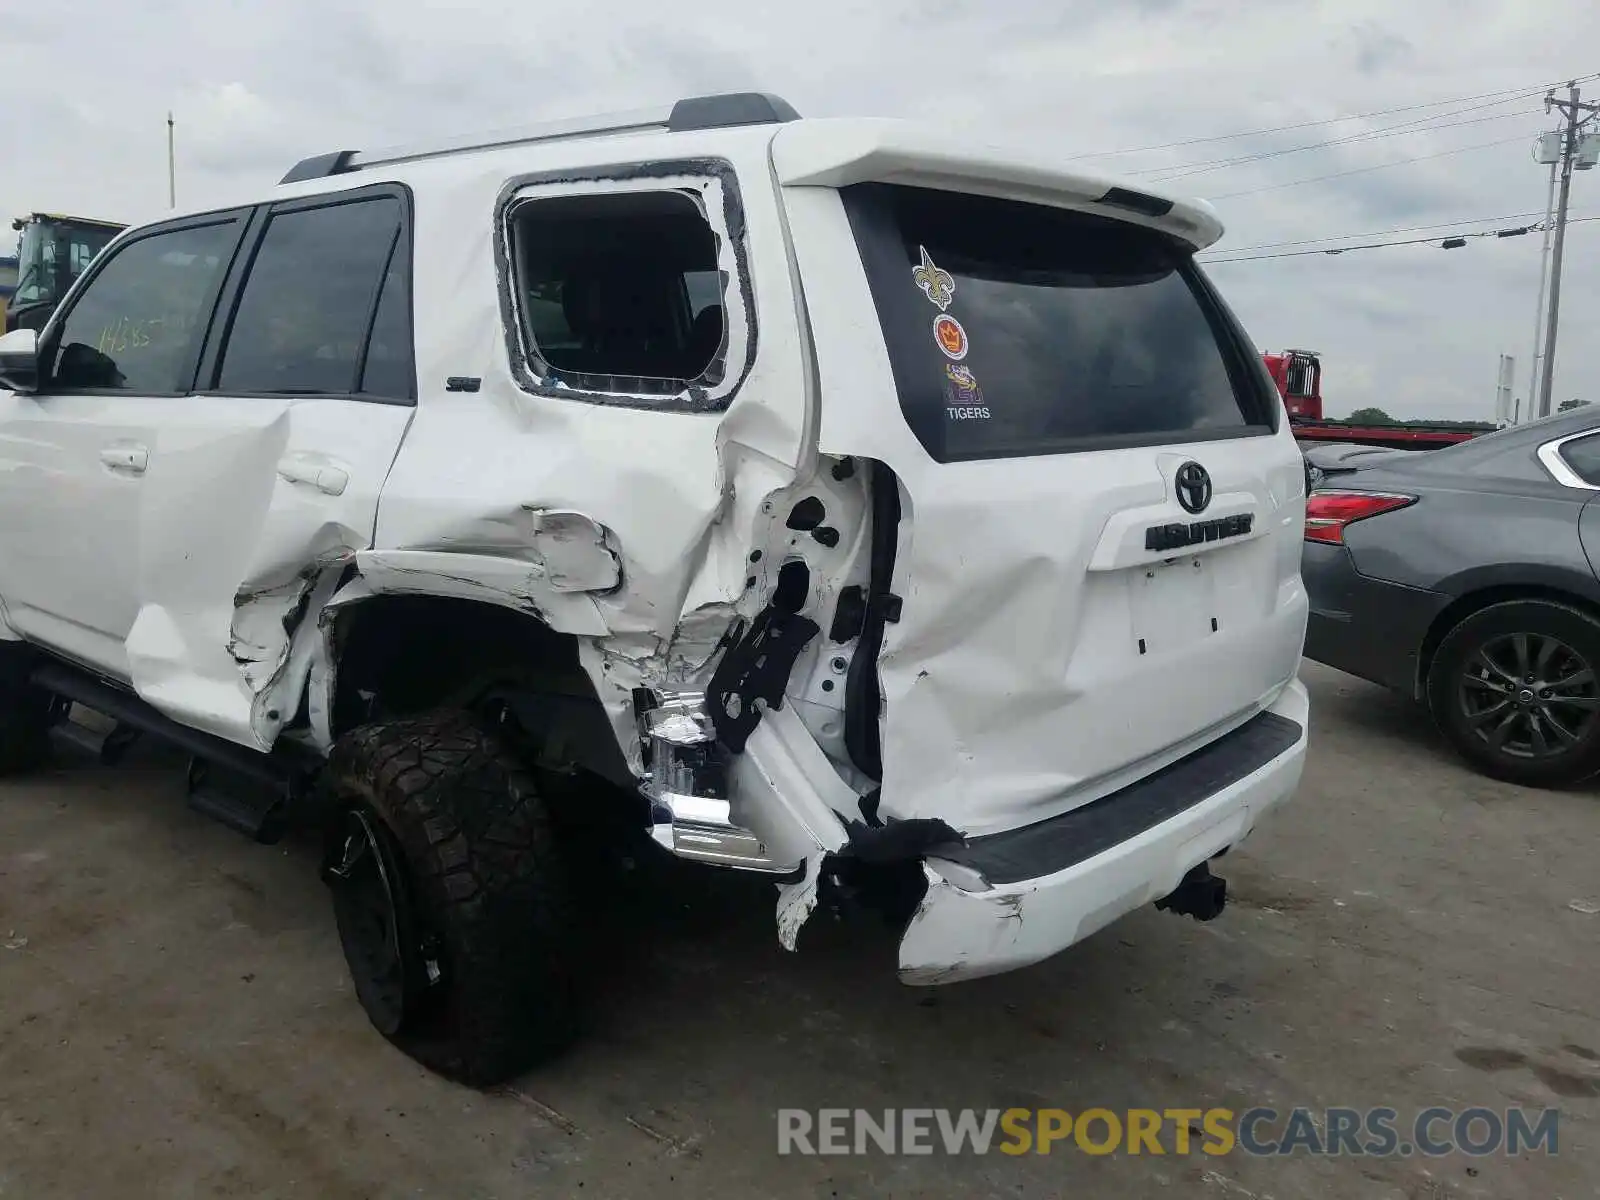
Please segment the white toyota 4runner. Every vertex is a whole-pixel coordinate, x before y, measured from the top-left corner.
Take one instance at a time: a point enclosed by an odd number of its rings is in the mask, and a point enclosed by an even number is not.
[[[1224,884],[1206,868],[1297,786],[1306,746],[1307,697],[1296,677],[1307,607],[1298,571],[1305,492],[1302,459],[1253,346],[1193,260],[1222,230],[1211,209],[895,121],[801,120],[779,99],[744,94],[684,100],[667,110],[305,161],[251,202],[127,230],[84,273],[46,328],[0,339],[0,766],[22,771],[62,739],[111,757],[141,732],[188,751],[192,804],[265,841],[299,821],[327,830],[326,873],[357,994],[378,1030],[435,1070],[480,1085],[523,1069],[568,1040],[581,1010],[573,895],[581,887],[550,796],[626,813],[666,854],[772,877],[779,937],[790,948],[820,897],[894,896],[905,921],[898,968],[906,983],[944,983],[1033,964],[1148,902],[1205,919],[1221,910]]]

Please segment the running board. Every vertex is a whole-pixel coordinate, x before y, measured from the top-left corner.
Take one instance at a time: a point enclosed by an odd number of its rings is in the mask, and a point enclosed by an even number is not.
[[[241,775],[225,767],[217,767],[199,758],[191,758],[187,781],[188,805],[192,810],[209,817],[259,843],[272,844],[280,840],[288,827],[292,793],[286,782],[274,786],[259,779]]]
[[[92,758],[102,765],[113,765],[119,761],[141,733],[136,727],[101,716],[101,727],[77,719],[70,710],[50,727],[50,737],[55,744]]]
[[[651,798],[652,824],[650,831],[651,839],[676,856],[687,860],[768,874],[790,875],[798,865],[779,863],[768,857],[765,846],[756,834],[732,823],[730,803],[726,800],[669,793]]]
[[[114,722],[108,735],[67,717],[56,725],[52,736],[95,754],[102,761],[110,761],[136,733],[144,733],[188,752],[192,758],[188,790],[190,807],[259,841],[274,841],[283,833],[294,806],[320,761],[308,750],[296,754],[298,747],[286,743],[268,755],[178,723],[132,692],[76,668],[52,661],[37,666],[30,674],[31,683],[61,700],[70,701]]]

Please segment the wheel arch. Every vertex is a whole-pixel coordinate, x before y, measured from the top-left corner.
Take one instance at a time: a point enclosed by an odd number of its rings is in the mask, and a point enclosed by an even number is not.
[[[327,637],[334,668],[330,694],[329,731],[334,738],[372,720],[407,717],[439,708],[462,708],[492,720],[509,722],[549,765],[578,765],[620,783],[633,779],[591,679],[579,661],[580,637],[554,630],[535,615],[483,600],[431,594],[381,593],[340,606],[330,613]]]
[[[1417,672],[1413,685],[1413,697],[1419,699],[1426,696],[1429,676],[1439,647],[1448,634],[1470,616],[1499,603],[1521,600],[1545,601],[1576,609],[1600,621],[1600,597],[1582,592],[1564,580],[1558,578],[1549,580],[1489,583],[1458,595],[1435,615],[1425,634],[1419,650]]]

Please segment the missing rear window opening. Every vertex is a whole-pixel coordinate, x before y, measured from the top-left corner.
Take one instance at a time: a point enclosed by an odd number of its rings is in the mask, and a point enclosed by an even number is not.
[[[674,394],[694,385],[713,387],[723,381],[727,328],[724,277],[718,266],[718,238],[694,197],[678,191],[648,191],[534,200],[520,204],[511,215],[511,236],[524,333],[535,355],[534,370],[549,382],[594,392]]]

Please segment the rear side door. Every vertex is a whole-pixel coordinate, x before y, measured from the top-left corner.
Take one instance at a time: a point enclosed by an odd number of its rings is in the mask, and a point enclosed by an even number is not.
[[[128,673],[139,695],[176,720],[264,750],[296,713],[314,630],[301,627],[303,615],[330,591],[356,552],[371,545],[379,492],[410,421],[415,395],[411,329],[409,193],[381,186],[274,205],[256,212],[198,364],[194,394],[155,402],[150,416],[156,435],[139,504],[138,613],[127,636]]]
[[[216,301],[247,224],[247,210],[200,216],[144,229],[124,240],[100,261],[46,330],[41,352],[43,385],[36,395],[0,395],[0,600],[16,633],[106,675],[127,680],[126,638],[138,615],[143,506],[161,413],[188,393]]]

